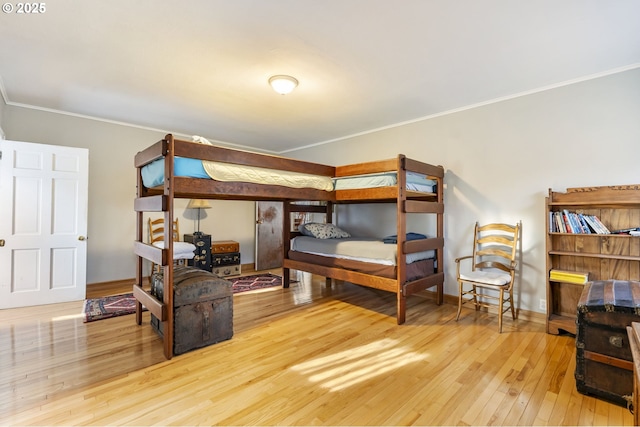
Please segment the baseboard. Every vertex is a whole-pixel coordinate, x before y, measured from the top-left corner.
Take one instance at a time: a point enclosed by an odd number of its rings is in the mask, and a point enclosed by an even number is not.
[[[517,318],[518,319],[539,324],[546,325],[546,317],[545,313],[540,313],[516,308]],[[450,304],[456,306],[458,305],[458,296],[445,294],[443,298],[445,304]],[[416,295],[435,301],[437,296],[436,292],[426,290],[416,294]],[[480,307],[479,310],[497,315],[498,313],[498,309],[496,305],[491,305],[491,308]]]
[[[87,286],[120,286],[131,285],[135,284],[135,278],[129,278],[131,279],[126,279],[111,281],[102,282],[88,283]],[[149,279],[148,278],[148,277],[143,278],[143,280]]]
[[[250,263],[246,264],[241,264],[241,269],[243,274],[246,273],[251,273],[256,271],[255,268],[255,264],[253,263]]]

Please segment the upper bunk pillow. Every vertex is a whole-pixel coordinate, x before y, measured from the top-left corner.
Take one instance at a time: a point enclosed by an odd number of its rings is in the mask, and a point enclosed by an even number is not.
[[[352,236],[349,233],[343,230],[332,224],[318,223],[307,223],[299,225],[299,231],[304,235],[320,239],[347,238]]]

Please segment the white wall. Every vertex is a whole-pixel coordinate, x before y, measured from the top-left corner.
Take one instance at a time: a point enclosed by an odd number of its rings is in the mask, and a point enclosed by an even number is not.
[[[5,136],[4,128],[3,124],[4,120],[4,111],[6,107],[6,104],[4,98],[1,93],[2,89],[1,84],[2,84],[0,79],[0,139],[3,139]]]
[[[401,126],[290,153],[298,158],[336,165],[394,157],[399,153],[445,167],[445,293],[455,295],[457,291],[453,259],[470,251],[473,222],[515,222],[521,220],[523,224],[521,273],[517,287],[520,308],[539,312],[539,300],[545,297],[545,279],[546,273],[544,200],[549,188],[560,191],[573,187],[625,184],[640,184],[640,69],[630,71]],[[339,222],[347,230],[370,225],[372,235],[381,235],[379,228],[392,225],[387,213],[365,218],[353,214]]]
[[[136,234],[133,204],[136,193],[136,178],[133,160],[135,153],[163,138],[165,133],[67,115],[7,105],[4,111],[4,126],[8,139],[31,142],[89,148],[89,203],[87,279],[89,284],[135,277],[135,258],[132,249]],[[253,263],[254,244],[255,204],[251,202],[234,202],[212,201],[213,209],[203,210],[200,230],[211,235],[216,240],[237,240],[240,244],[243,263]],[[188,200],[175,201],[181,234],[194,232],[194,220],[193,211],[184,211]],[[145,224],[144,233],[148,233]],[[154,218],[162,215],[154,214]]]

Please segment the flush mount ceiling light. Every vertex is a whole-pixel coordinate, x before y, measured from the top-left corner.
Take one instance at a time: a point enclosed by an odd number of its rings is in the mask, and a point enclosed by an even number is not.
[[[298,80],[293,77],[285,75],[276,75],[269,78],[269,83],[276,92],[283,95],[291,92],[298,84]]]

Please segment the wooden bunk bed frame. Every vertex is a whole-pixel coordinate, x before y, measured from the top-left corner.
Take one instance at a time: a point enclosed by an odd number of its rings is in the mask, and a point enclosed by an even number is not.
[[[406,297],[435,286],[437,303],[442,305],[444,276],[443,267],[443,216],[444,212],[443,193],[443,166],[435,166],[407,158],[403,154],[393,159],[335,167],[269,155],[242,151],[180,140],[169,134],[163,139],[135,155],[135,165],[137,172],[137,196],[134,202],[137,220],[134,251],[138,258],[133,293],[136,299],[136,321],[139,326],[142,322],[142,305],[164,323],[163,341],[165,357],[169,360],[173,355],[173,308],[173,277],[173,241],[170,227],[165,227],[164,250],[143,242],[144,212],[163,212],[165,225],[174,223],[174,198],[188,198],[259,201],[282,201],[284,208],[283,240],[284,244],[283,287],[289,287],[291,269],[325,276],[328,284],[332,278],[395,293],[397,304],[397,324],[403,324],[406,319]],[[376,203],[395,203],[397,207],[397,278],[389,278],[289,259],[288,254],[290,240],[301,233],[291,230],[291,212],[313,212],[325,214],[327,222],[331,222],[333,205],[337,203]],[[328,191],[239,182],[224,182],[208,179],[174,176],[174,158],[183,157],[312,174],[330,177],[343,177],[381,172],[396,171],[398,184],[394,186],[365,189]],[[411,281],[406,281],[406,254],[434,249],[436,256],[436,270],[434,274]],[[406,213],[427,213],[436,215],[436,236],[425,239],[406,241]],[[163,301],[157,300],[143,285],[143,263],[145,259],[163,267],[164,283]],[[143,185],[141,168],[153,161],[164,158],[164,183],[161,187],[147,188]],[[437,182],[436,193],[420,193],[406,190],[406,171],[422,173]],[[295,201],[323,201],[323,205],[296,204]]]

